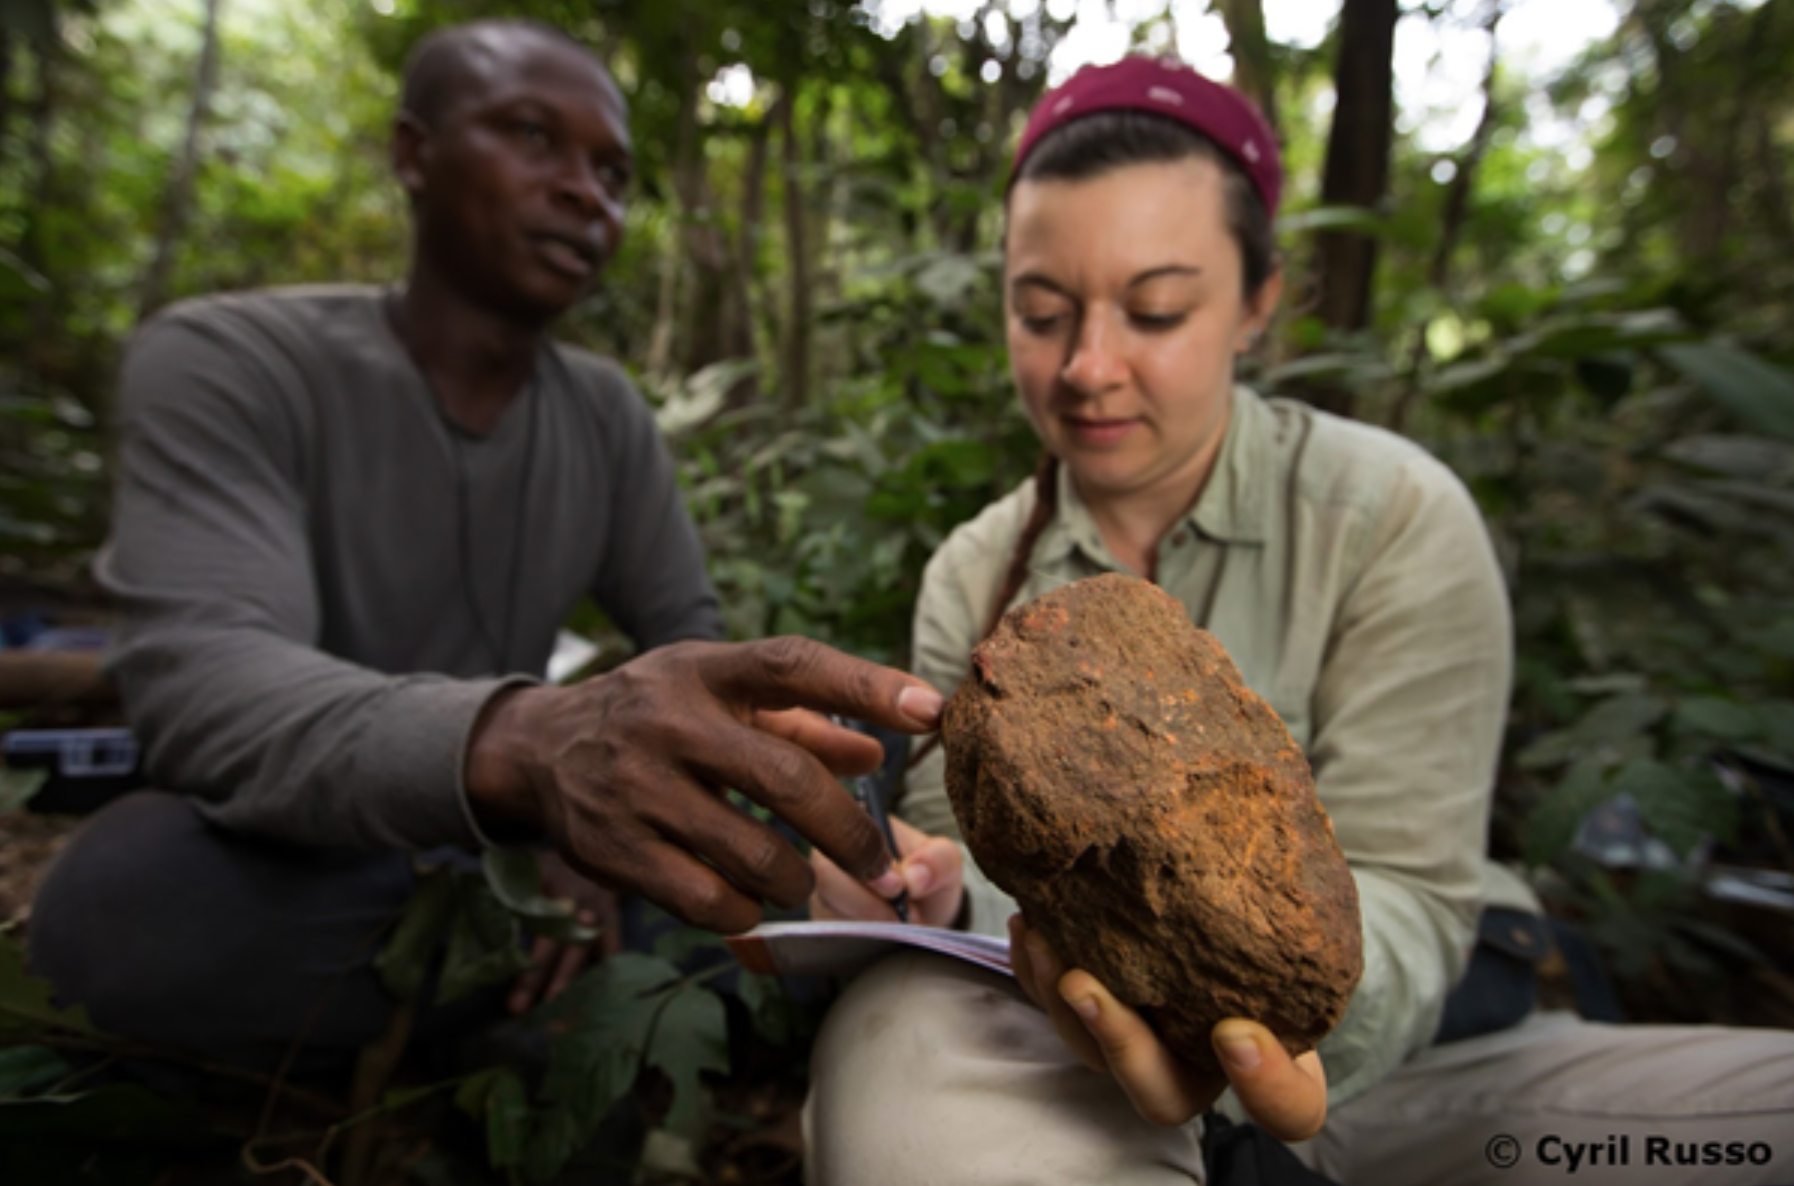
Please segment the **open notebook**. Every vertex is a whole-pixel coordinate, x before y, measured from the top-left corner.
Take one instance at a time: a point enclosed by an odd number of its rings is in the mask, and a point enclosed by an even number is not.
[[[933,951],[1007,975],[1012,975],[1008,939],[895,922],[802,921],[765,923],[746,933],[726,940],[740,963],[750,971],[771,975],[830,975],[850,973],[903,945]]]

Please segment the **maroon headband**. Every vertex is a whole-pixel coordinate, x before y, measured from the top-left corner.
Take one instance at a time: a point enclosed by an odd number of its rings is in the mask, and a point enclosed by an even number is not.
[[[1107,110],[1138,110],[1166,116],[1208,137],[1241,166],[1272,216],[1276,213],[1282,185],[1282,170],[1276,141],[1268,124],[1254,104],[1238,91],[1209,79],[1173,59],[1135,56],[1107,66],[1085,66],[1042,99],[1031,114],[1015,154],[1014,178],[1034,145],[1046,134],[1080,117]]]

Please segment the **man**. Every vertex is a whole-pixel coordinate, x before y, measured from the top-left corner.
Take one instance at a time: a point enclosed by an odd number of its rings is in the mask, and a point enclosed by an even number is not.
[[[112,668],[158,786],[94,817],[39,893],[31,929],[33,965],[107,1030],[238,1061],[272,1065],[299,1034],[330,1063],[378,1036],[392,1008],[368,962],[414,884],[408,853],[543,838],[585,879],[644,896],[692,924],[732,933],[752,926],[764,901],[795,906],[811,888],[809,864],[771,829],[728,806],[719,789],[732,786],[766,806],[888,897],[901,887],[874,829],[830,775],[875,766],[878,747],[799,708],[843,713],[914,733],[933,726],[941,698],[923,683],[798,639],[726,646],[702,554],[647,407],[612,363],[547,341],[552,322],[589,291],[621,237],[632,162],[624,100],[601,64],[556,29],[500,20],[454,27],[425,38],[408,63],[391,156],[413,211],[412,260],[403,287],[304,289],[213,298],[173,307],[141,330],[123,367],[115,527],[97,570],[125,613]],[[590,593],[646,653],[613,673],[564,690],[537,684],[564,614]],[[567,982],[579,959],[543,947],[509,1002],[517,1012]]]

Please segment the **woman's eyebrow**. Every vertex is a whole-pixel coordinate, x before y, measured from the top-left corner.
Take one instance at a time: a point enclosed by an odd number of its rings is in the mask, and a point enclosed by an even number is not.
[[[1199,266],[1171,264],[1146,270],[1137,274],[1129,280],[1128,287],[1133,288],[1157,279],[1169,276],[1186,276],[1193,277],[1201,274],[1203,269]]]
[[[1041,288],[1058,295],[1070,297],[1068,291],[1061,285],[1043,273],[1037,272],[1027,272],[1014,277],[1011,282],[1012,289],[1033,288]]]

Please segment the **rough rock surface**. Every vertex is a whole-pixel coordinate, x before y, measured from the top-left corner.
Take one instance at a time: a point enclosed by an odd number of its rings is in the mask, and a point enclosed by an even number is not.
[[[1198,1066],[1216,1067],[1208,1036],[1217,1021],[1238,1015],[1263,1022],[1294,1055],[1309,1049],[1340,1020],[1362,968],[1357,892],[1303,755],[1274,711],[1245,685],[1217,640],[1192,624],[1180,602],[1144,580],[1107,574],[1068,585],[1010,612],[973,655],[970,673],[948,705],[943,725],[948,790],[968,847],[985,872],[1020,903],[1027,918],[1070,966],[1085,968],[1145,1015],[1171,1047]]]

